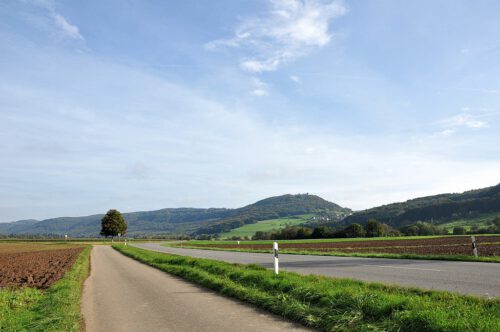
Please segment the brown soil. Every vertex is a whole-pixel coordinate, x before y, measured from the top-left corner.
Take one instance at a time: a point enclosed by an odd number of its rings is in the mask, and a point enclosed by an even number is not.
[[[450,245],[446,246],[428,246],[406,247],[397,247],[375,248],[346,248],[336,249],[328,248],[330,249],[321,248],[314,251],[329,252],[356,253],[383,253],[406,254],[431,255],[472,255],[472,250],[471,246],[465,245]],[[478,246],[478,254],[481,256],[500,256],[500,244],[485,244],[487,245]],[[290,250],[302,250],[300,249],[287,249]]]
[[[8,241],[0,241],[0,254],[5,253],[28,252],[38,251],[55,250],[62,249],[79,247],[79,246],[71,243],[57,242],[26,242],[22,241],[18,242]]]
[[[285,250],[301,250],[320,251],[327,252],[331,251],[351,253],[407,253],[425,255],[471,255],[472,253],[470,237],[443,237],[437,238],[398,240],[353,241],[345,242],[322,242],[300,243],[286,243],[280,244],[280,249]],[[476,242],[479,254],[482,256],[496,256],[500,255],[500,236],[482,236],[476,238]],[[195,246],[200,247],[204,247],[244,249],[270,249],[270,245],[254,244],[243,244],[239,245],[227,244],[206,244]]]
[[[73,265],[83,248],[73,248],[69,249],[51,250],[32,252],[4,253],[0,253],[0,287],[12,287],[23,286],[34,287],[44,289],[63,277],[66,271]]]

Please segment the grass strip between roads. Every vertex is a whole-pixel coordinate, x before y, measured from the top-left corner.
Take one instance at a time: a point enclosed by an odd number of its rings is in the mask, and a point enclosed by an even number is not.
[[[500,263],[500,256],[480,256],[478,257],[462,255],[430,255],[408,254],[380,253],[358,253],[354,252],[350,253],[330,251],[326,252],[325,251],[305,250],[292,250],[280,249],[280,254],[308,255],[323,256],[353,257],[376,258],[405,259],[433,260],[456,261],[486,262],[493,263]],[[205,250],[242,252],[263,253],[271,253],[274,251],[272,250],[244,248],[240,249],[236,248],[208,247],[194,245],[174,243],[175,244],[165,243],[161,246],[170,247]]]
[[[83,330],[83,317],[81,313],[80,306],[83,284],[89,273],[89,260],[91,247],[87,246],[80,254],[71,269],[67,272],[63,278],[55,283],[47,290],[39,290],[34,288],[6,289],[0,289],[0,331],[79,331]]]
[[[443,292],[430,291],[343,279],[338,279],[313,275],[305,276],[290,272],[282,272],[278,275],[258,265],[232,264],[220,261],[160,253],[122,245],[113,245],[115,249],[124,254],[139,261],[221,293],[247,302],[294,321],[313,328],[326,331],[500,331],[500,299],[486,299]]]

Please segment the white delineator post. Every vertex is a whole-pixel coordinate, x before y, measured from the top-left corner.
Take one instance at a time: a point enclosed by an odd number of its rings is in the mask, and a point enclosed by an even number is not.
[[[471,236],[472,246],[473,255],[476,257],[478,257],[477,247],[476,244],[475,240],[475,236]]]
[[[278,243],[276,242],[273,243],[274,259],[274,270],[275,274],[279,274],[279,268],[278,251]]]

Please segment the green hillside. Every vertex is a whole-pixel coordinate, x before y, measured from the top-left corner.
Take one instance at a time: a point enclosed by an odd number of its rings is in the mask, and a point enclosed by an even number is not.
[[[495,186],[474,190],[467,191],[463,193],[456,194],[444,194],[413,199],[405,202],[395,203],[356,212],[342,221],[343,224],[360,223],[366,223],[369,219],[374,219],[392,226],[397,227],[421,221],[425,221],[439,224],[455,220],[475,218],[485,214],[500,213],[500,184]]]
[[[468,231],[473,227],[484,227],[488,226],[493,219],[497,216],[500,216],[500,213],[495,213],[491,214],[485,214],[477,217],[467,218],[462,218],[438,225],[446,229],[452,234],[454,227],[464,227]]]
[[[253,224],[247,224],[243,226],[233,229],[231,231],[220,234],[221,238],[242,237],[252,237],[258,231],[262,231],[266,232],[280,229],[288,227],[295,226],[306,223],[311,219],[313,215],[309,214],[307,215],[300,215],[298,216],[273,219],[259,221]]]
[[[234,214],[209,225],[198,229],[194,234],[220,234],[229,232],[233,229],[264,220],[276,219],[307,214],[328,214],[332,216],[336,216],[339,221],[346,215],[352,212],[350,209],[344,208],[334,203],[327,201],[316,195],[302,194],[296,195],[287,195],[272,197],[262,200],[250,205],[234,210]]]

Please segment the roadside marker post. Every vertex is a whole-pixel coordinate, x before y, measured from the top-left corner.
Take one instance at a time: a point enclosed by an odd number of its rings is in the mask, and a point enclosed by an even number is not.
[[[476,245],[475,236],[471,236],[472,246],[473,255],[476,257],[478,257],[477,247]]]
[[[274,259],[274,271],[276,275],[279,274],[279,268],[278,251],[278,243],[276,242],[273,243]]]

